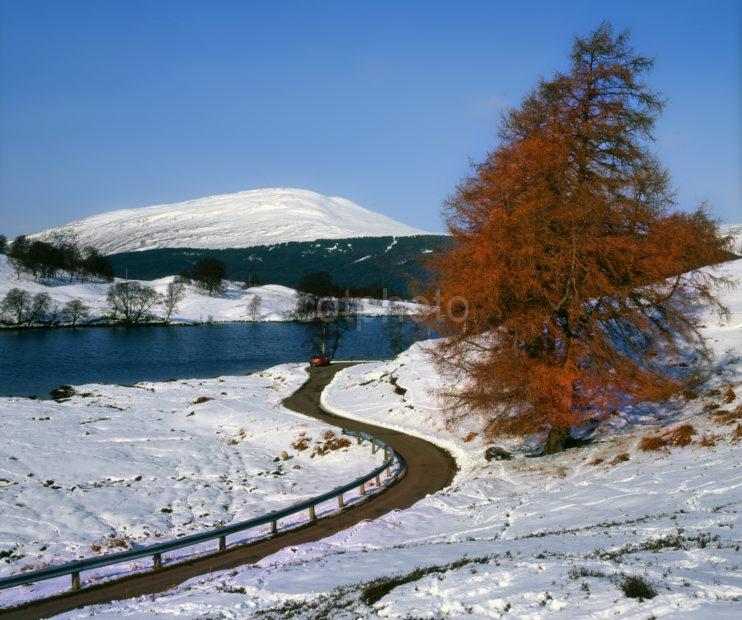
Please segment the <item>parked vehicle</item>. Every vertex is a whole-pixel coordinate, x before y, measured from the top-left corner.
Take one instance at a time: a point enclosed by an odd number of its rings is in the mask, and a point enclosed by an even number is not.
[[[329,366],[331,363],[330,359],[325,355],[315,355],[309,358],[309,362],[310,366],[315,367],[325,366]]]

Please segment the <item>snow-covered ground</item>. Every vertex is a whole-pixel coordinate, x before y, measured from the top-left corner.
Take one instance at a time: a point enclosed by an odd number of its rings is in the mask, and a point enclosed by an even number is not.
[[[164,540],[265,514],[324,492],[369,472],[381,462],[381,454],[351,442],[345,447],[338,445],[339,430],[285,409],[280,403],[306,380],[307,374],[299,365],[283,365],[254,375],[156,383],[142,383],[129,387],[93,384],[75,387],[76,395],[63,402],[0,397],[0,558],[0,576]],[[0,591],[0,606],[68,587],[68,579],[56,579],[32,586]],[[133,568],[120,565],[99,571],[102,575]],[[267,530],[234,535],[231,540],[266,534]],[[148,558],[137,563],[149,567]]]
[[[225,292],[211,296],[195,285],[188,285],[185,296],[170,317],[172,323],[190,323],[244,321],[252,320],[251,302],[257,296],[261,297],[255,317],[256,321],[290,321],[296,306],[296,290],[280,285],[266,285],[243,289],[237,283],[228,282]],[[35,280],[30,273],[21,273],[19,277],[9,263],[7,256],[0,255],[0,301],[11,288],[20,288],[32,294],[47,293],[51,297],[52,303],[60,307],[72,299],[79,299],[90,309],[90,316],[80,324],[99,319],[111,314],[106,298],[110,284],[103,282],[69,282],[65,279],[41,282]],[[365,316],[377,316],[399,311],[414,312],[418,305],[407,302],[391,302],[387,300],[359,300],[358,313]],[[154,288],[158,293],[164,294],[174,275],[151,281],[138,281],[143,285]],[[165,311],[161,305],[152,309],[155,316],[162,318]]]
[[[732,236],[733,240],[733,245],[732,249],[737,255],[742,255],[742,224],[724,224],[720,226],[720,228],[723,234]]]
[[[105,254],[161,248],[208,248],[215,249],[247,247],[277,243],[358,237],[403,236],[430,234],[364,208],[347,199],[325,196],[309,190],[286,188],[266,188],[195,199],[177,203],[114,211],[96,215],[30,236],[48,241],[60,237],[75,239],[80,247],[93,246]]]
[[[452,486],[405,509],[359,525],[316,543],[286,549],[253,565],[198,578],[163,594],[70,612],[65,617],[115,616],[132,617],[289,618],[418,618],[477,617],[481,618],[624,617],[739,618],[742,607],[742,408],[742,288],[723,293],[733,317],[725,325],[708,315],[705,329],[716,354],[716,366],[694,395],[661,406],[628,408],[605,421],[591,445],[549,457],[526,458],[527,444],[515,450],[514,460],[486,462],[483,454],[490,443],[480,433],[477,419],[456,430],[446,428],[445,417],[432,393],[443,384],[420,343],[390,362],[359,365],[339,374],[323,396],[327,407],[349,416],[399,428],[427,438],[451,450],[462,468]],[[674,431],[685,424],[693,426],[690,445],[646,452],[639,449],[641,438]],[[623,592],[637,576],[657,592],[653,598],[631,598]],[[742,260],[721,267],[730,276],[742,278]]]

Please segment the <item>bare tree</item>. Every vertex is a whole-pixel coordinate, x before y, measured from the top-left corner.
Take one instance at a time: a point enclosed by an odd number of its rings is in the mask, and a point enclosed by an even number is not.
[[[26,322],[27,318],[30,313],[31,303],[31,294],[24,290],[19,288],[11,288],[8,292],[0,304],[0,314],[12,324],[21,325]]]
[[[35,295],[34,296],[31,302],[30,313],[28,320],[31,323],[36,323],[43,322],[47,317],[52,307],[51,298],[47,293],[40,292]]]
[[[180,278],[176,277],[172,282],[168,283],[165,294],[162,298],[162,303],[165,310],[165,315],[164,319],[165,323],[169,322],[172,313],[176,310],[178,305],[183,299],[186,293],[186,285]]]
[[[150,311],[160,300],[161,296],[153,289],[142,285],[138,282],[124,281],[111,285],[107,294],[107,300],[110,306],[113,318],[119,320],[128,325],[137,325],[151,316]]]
[[[248,303],[248,312],[252,322],[256,321],[260,312],[261,307],[262,303],[262,298],[260,295],[254,294]]]
[[[75,327],[78,322],[88,317],[89,313],[89,309],[83,302],[78,299],[72,299],[65,304],[62,310],[62,315],[64,319]]]

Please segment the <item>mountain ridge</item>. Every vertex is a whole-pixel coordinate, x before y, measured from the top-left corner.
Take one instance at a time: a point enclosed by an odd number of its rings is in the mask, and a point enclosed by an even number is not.
[[[345,198],[326,196],[310,190],[290,188],[264,188],[228,194],[221,194],[179,202],[116,210],[94,215],[33,234],[29,238],[42,240],[73,239],[81,246],[92,246],[106,254],[169,248],[223,249],[256,247],[295,241],[302,242],[326,239],[391,236],[399,237],[435,234],[420,230],[365,208]]]

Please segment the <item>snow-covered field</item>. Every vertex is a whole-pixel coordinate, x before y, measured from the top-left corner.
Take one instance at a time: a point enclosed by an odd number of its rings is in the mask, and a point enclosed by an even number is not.
[[[477,617],[481,618],[628,617],[739,618],[742,607],[742,425],[742,288],[724,293],[733,319],[722,326],[714,316],[707,317],[706,330],[716,353],[716,366],[692,396],[659,406],[622,410],[602,425],[593,444],[550,457],[526,458],[528,444],[507,446],[515,452],[514,460],[486,462],[483,452],[490,443],[481,436],[476,419],[454,431],[446,428],[445,417],[432,393],[443,384],[424,351],[425,344],[417,344],[391,362],[358,365],[339,374],[323,396],[326,405],[342,414],[406,430],[450,448],[462,467],[453,485],[408,509],[359,525],[319,542],[286,549],[254,565],[198,578],[163,594],[70,612],[68,618],[97,616],[242,618],[252,616],[271,618],[418,618]],[[642,438],[672,431],[686,424],[693,425],[690,445],[643,452],[638,446]],[[628,597],[637,576],[657,593],[639,590],[640,598]],[[742,260],[722,266],[727,275],[742,278]]]
[[[328,447],[339,430],[285,409],[280,403],[306,380],[307,374],[299,365],[284,365],[253,375],[155,383],[141,383],[129,387],[93,384],[75,387],[76,395],[63,402],[0,397],[0,576],[164,540],[253,517],[284,508],[369,472],[380,463],[382,456],[356,444]],[[69,587],[68,579],[56,579],[25,588],[0,591],[0,605]],[[231,541],[262,535],[266,532],[251,531],[230,537]],[[104,574],[133,568],[117,566],[100,570]],[[306,447],[295,443],[306,436]],[[151,565],[149,559],[138,562],[145,567]]]
[[[253,319],[250,302],[257,296],[261,297],[255,317],[256,321],[290,321],[296,306],[296,290],[280,285],[266,285],[243,289],[237,283],[229,282],[224,292],[210,296],[195,285],[188,285],[185,296],[170,317],[170,321],[175,324],[213,322],[249,321]],[[34,295],[38,293],[48,293],[54,305],[61,307],[72,299],[79,299],[89,308],[90,316],[79,323],[85,323],[109,315],[110,311],[106,298],[110,284],[102,282],[69,282],[64,279],[44,282],[36,281],[30,273],[21,273],[19,278],[7,260],[7,256],[0,255],[0,301],[11,288],[20,288]],[[377,316],[399,311],[414,312],[418,305],[407,302],[391,302],[387,300],[359,300],[358,313],[365,316]],[[151,287],[163,295],[174,277],[170,276],[152,281],[138,281],[143,285]],[[156,306],[152,313],[161,319],[164,315],[164,308]]]
[[[423,235],[427,233],[364,208],[347,199],[325,196],[309,190],[286,188],[267,188],[206,197],[177,203],[114,211],[96,215],[39,233],[30,237],[48,240],[61,236],[75,239],[81,247],[92,246],[105,254],[160,248],[236,248],[287,242],[362,237]]]

